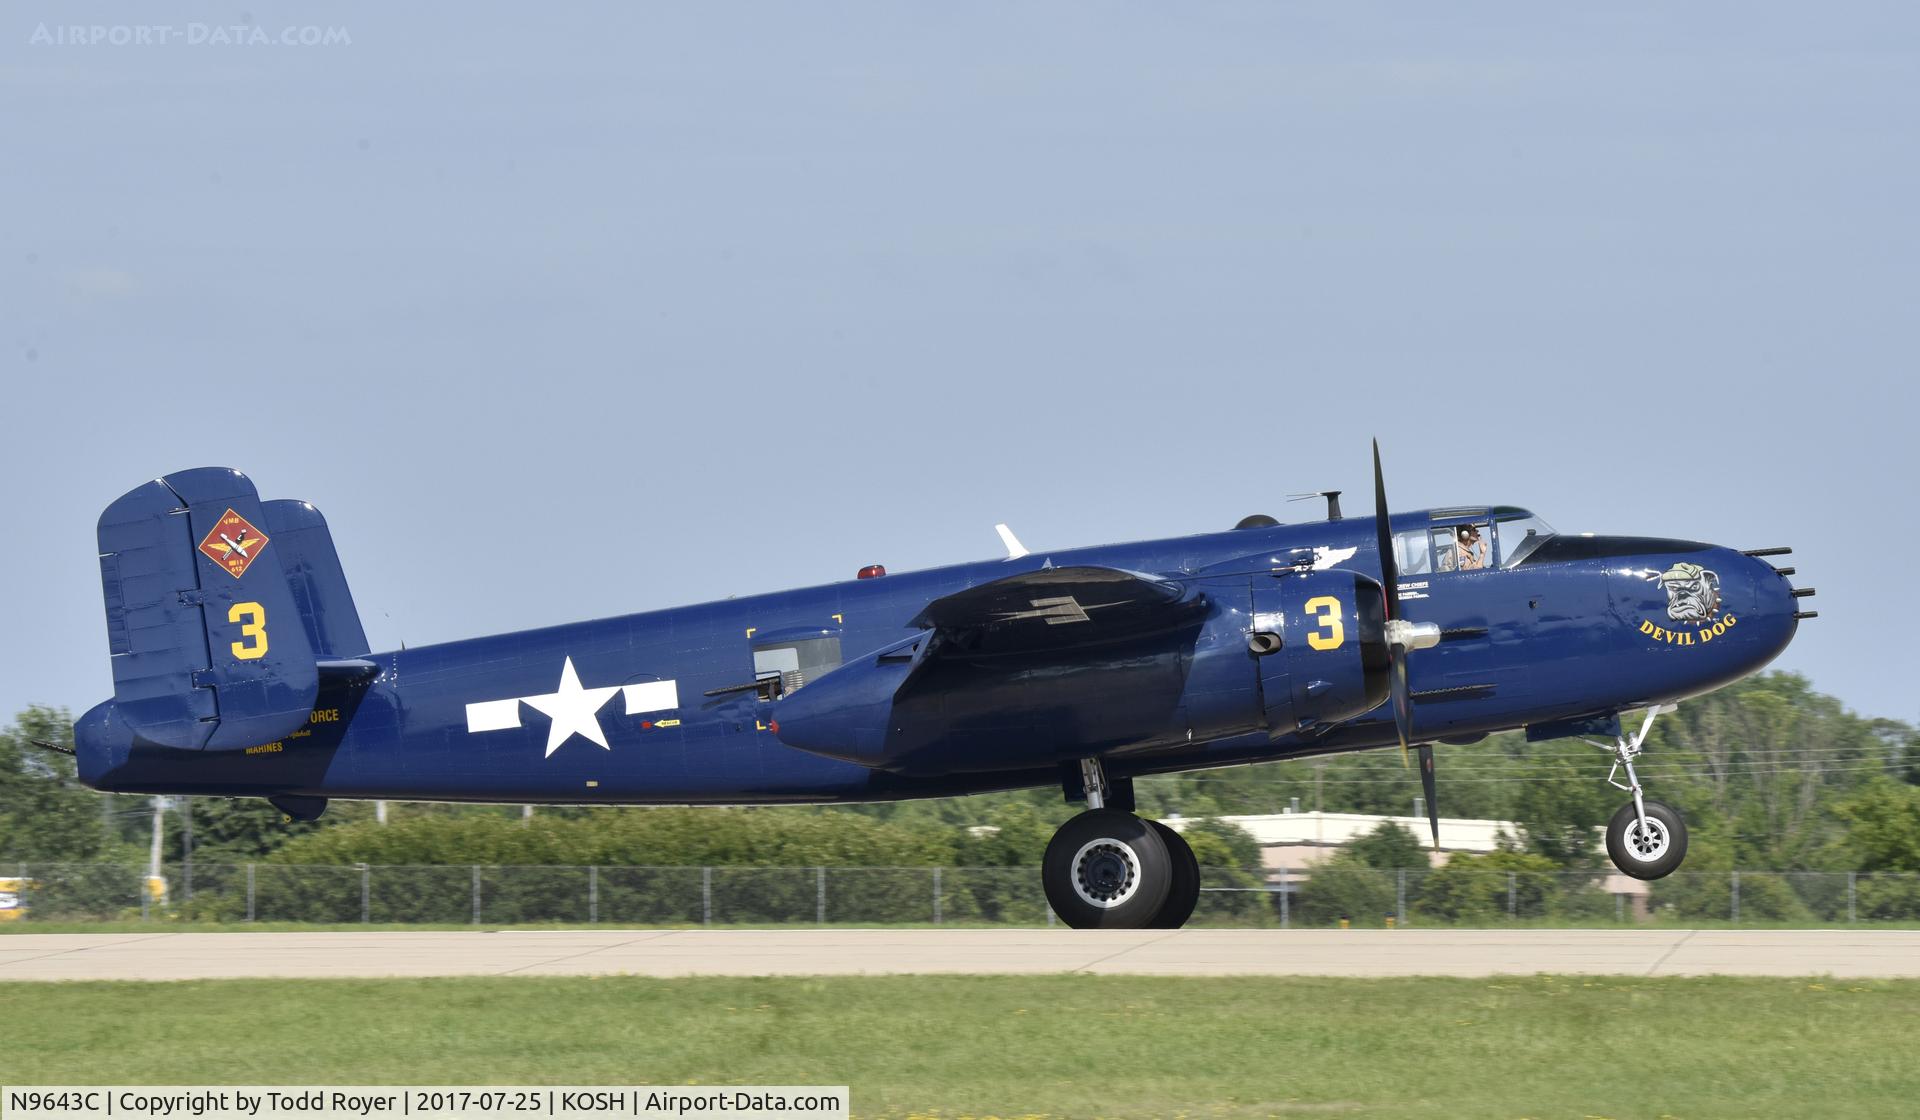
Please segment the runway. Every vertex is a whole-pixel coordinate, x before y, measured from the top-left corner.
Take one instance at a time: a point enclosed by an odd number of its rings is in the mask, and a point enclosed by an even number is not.
[[[1308,975],[1362,977],[1528,974],[1920,977],[1920,930],[1520,930],[1293,930],[1076,931],[1037,929],[941,930],[691,930],[459,932],[12,934],[0,936],[0,981],[483,976],[784,976],[925,973],[958,974]]]

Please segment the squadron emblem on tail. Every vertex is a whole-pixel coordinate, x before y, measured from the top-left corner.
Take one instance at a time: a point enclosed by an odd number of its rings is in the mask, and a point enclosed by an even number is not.
[[[225,571],[237,579],[242,576],[268,542],[268,537],[230,507],[199,544],[199,550]]]

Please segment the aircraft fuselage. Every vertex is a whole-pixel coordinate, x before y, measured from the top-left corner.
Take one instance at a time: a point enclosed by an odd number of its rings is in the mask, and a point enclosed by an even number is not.
[[[1056,783],[1061,761],[1094,756],[1114,778],[1379,747],[1397,741],[1388,706],[1327,725],[1275,725],[1248,633],[1271,624],[1262,599],[1280,571],[1380,573],[1373,518],[1363,517],[1032,554],[367,655],[369,677],[323,686],[307,726],[284,738],[241,750],[176,750],[139,742],[106,702],[76,724],[82,779],[97,788],[128,792],[590,804],[847,802],[934,796]],[[1444,640],[1411,663],[1415,731],[1421,740],[1468,740],[1490,732],[1598,717],[1706,691],[1760,668],[1790,641],[1796,625],[1790,586],[1768,563],[1722,547],[1643,538],[1558,537],[1516,566],[1403,574],[1398,582],[1406,618],[1440,625]],[[1115,643],[955,690],[949,708],[919,712],[924,732],[878,767],[782,741],[777,712],[832,676],[801,672],[786,699],[750,686],[801,655],[761,649],[771,640],[833,639],[844,664],[921,632],[908,624],[933,600],[1025,571],[1090,564],[1197,584],[1191,641]],[[1696,564],[1714,579],[1712,603],[1679,603],[1660,573]],[[1476,516],[1474,511],[1394,515],[1395,532],[1423,532]],[[1314,619],[1287,619],[1296,652],[1334,641]],[[1300,695],[1325,681],[1294,681]],[[1084,702],[1056,704],[1064,690]]]

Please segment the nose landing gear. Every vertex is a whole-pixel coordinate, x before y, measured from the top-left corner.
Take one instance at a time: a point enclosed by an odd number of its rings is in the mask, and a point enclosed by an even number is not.
[[[1617,810],[1606,829],[1606,846],[1610,859],[1622,873],[1644,880],[1661,879],[1679,867],[1686,853],[1688,836],[1684,820],[1676,808],[1644,797],[1634,765],[1656,716],[1676,710],[1674,705],[1661,705],[1649,710],[1641,728],[1631,739],[1617,736],[1614,745],[1585,741],[1614,755],[1614,762],[1606,783],[1631,794],[1633,800]],[[1624,771],[1625,785],[1615,778]]]
[[[1043,857],[1042,878],[1047,899],[1055,914],[1073,928],[1179,928],[1191,914],[1199,894],[1199,868],[1190,847],[1178,833],[1159,822],[1145,820],[1126,810],[1107,806],[1111,792],[1099,760],[1086,759],[1079,766],[1088,809],[1064,823],[1051,840]]]

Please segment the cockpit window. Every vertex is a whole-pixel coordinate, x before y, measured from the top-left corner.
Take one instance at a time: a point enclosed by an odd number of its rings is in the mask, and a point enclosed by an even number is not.
[[[1497,521],[1497,530],[1501,568],[1509,568],[1516,566],[1554,534],[1554,530],[1542,519],[1529,513],[1522,512],[1512,516],[1502,516]]]
[[[1484,522],[1473,522],[1453,526],[1437,527],[1431,530],[1437,571],[1466,571],[1491,568],[1492,547],[1488,525]]]
[[[1431,569],[1427,532],[1421,528],[1396,534],[1393,539],[1397,571],[1402,576],[1428,573]]]

